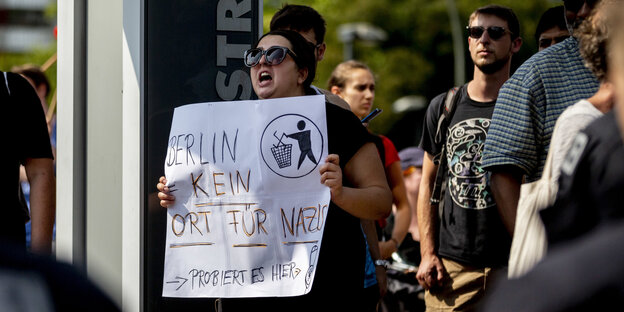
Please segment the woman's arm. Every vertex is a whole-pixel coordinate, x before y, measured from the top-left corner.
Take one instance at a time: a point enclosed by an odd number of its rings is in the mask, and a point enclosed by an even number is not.
[[[365,236],[369,249],[370,254],[373,261],[383,259],[380,253],[377,236],[375,221],[371,220],[360,220],[361,226]],[[375,271],[380,293],[380,297],[386,296],[387,288],[387,277],[385,267],[377,265],[375,265]]]
[[[400,161],[396,161],[387,168],[386,173],[392,192],[394,205],[396,206],[395,219],[391,240],[380,242],[380,251],[383,259],[391,257],[392,253],[398,250],[398,247],[406,236],[411,222],[411,206],[408,200],[407,193],[401,169]]]
[[[342,180],[343,172],[339,165],[339,156],[335,154],[328,155],[325,162],[320,169],[321,179],[321,183],[331,188],[331,198],[333,202],[341,208],[357,218],[363,219],[374,220],[387,217],[391,213],[392,198],[392,194],[387,184],[381,161],[379,157],[377,149],[373,143],[365,143],[347,163],[344,169],[344,176],[354,187],[346,187],[342,185]]]

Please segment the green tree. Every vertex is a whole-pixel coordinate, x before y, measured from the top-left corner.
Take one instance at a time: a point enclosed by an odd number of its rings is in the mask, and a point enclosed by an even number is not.
[[[56,41],[51,46],[39,46],[35,47],[31,50],[24,53],[18,53],[0,52],[0,70],[5,71],[10,71],[12,67],[27,64],[32,64],[40,66],[46,64],[46,62],[55,60],[57,48]],[[48,99],[47,100],[49,104],[52,99],[53,93],[56,88],[56,79],[57,71],[56,62],[53,62],[44,73],[50,82],[51,88]],[[57,5],[55,1],[46,7],[44,14],[45,19],[49,21],[50,25],[54,25],[57,13]]]
[[[353,22],[368,22],[386,31],[389,37],[385,42],[372,46],[356,41],[354,48],[354,58],[367,63],[376,74],[377,84],[375,105],[385,111],[371,125],[371,129],[378,133],[387,133],[402,116],[392,111],[392,103],[405,95],[420,95],[429,100],[454,85],[454,64],[452,40],[447,5],[447,0],[358,0],[354,1],[336,0],[292,0],[287,3],[309,5],[321,13],[327,22],[327,31],[326,40],[328,47],[325,58],[319,65],[315,85],[325,87],[328,78],[335,66],[343,60],[342,45],[337,36],[337,29],[341,24]],[[539,0],[500,0],[496,3],[512,8],[519,18],[521,25],[521,35],[524,39],[523,47],[513,60],[513,70],[537,50],[537,46],[532,38],[539,18],[547,8],[561,4],[557,1]],[[470,13],[479,7],[493,2],[483,0],[455,0],[461,23],[464,37],[464,52],[467,81],[472,75],[472,64],[466,47],[467,35],[463,27],[467,25]],[[266,32],[272,16],[285,2],[276,0],[264,0],[264,23]],[[421,127],[419,120],[414,122],[414,127]]]

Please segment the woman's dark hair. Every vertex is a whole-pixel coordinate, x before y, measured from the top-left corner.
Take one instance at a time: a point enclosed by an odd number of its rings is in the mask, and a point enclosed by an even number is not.
[[[32,80],[36,88],[41,85],[43,85],[46,87],[46,91],[45,96],[47,97],[51,90],[51,87],[48,79],[41,69],[38,66],[30,64],[19,66],[15,66],[10,70],[15,73],[20,74]]]
[[[314,46],[298,33],[290,30],[273,30],[263,35],[253,47],[256,48],[258,44],[264,37],[272,35],[281,36],[288,40],[292,47],[292,52],[297,56],[293,58],[299,69],[308,68],[308,75],[303,84],[305,90],[309,89],[315,77],[316,67],[316,58],[314,52]]]

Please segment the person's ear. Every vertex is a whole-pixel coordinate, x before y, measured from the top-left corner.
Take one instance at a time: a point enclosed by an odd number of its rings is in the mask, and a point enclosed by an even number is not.
[[[302,85],[304,83],[308,76],[309,72],[308,68],[301,68],[300,70],[299,68],[299,73],[297,81],[299,85]]]
[[[324,54],[326,50],[326,44],[324,41],[319,47],[317,53],[317,62],[322,60],[324,58]]]
[[[511,48],[511,52],[515,54],[515,53],[519,52],[520,49],[523,43],[523,41],[521,37],[519,36],[513,40],[512,43]]]
[[[333,94],[340,96],[341,94],[341,89],[337,86],[332,86],[330,90],[329,91]]]
[[[472,37],[468,36],[467,40],[467,44],[469,51],[471,51],[472,45],[472,40],[479,40],[477,39],[473,39]]]

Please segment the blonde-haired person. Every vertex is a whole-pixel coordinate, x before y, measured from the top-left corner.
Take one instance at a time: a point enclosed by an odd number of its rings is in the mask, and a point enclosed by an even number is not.
[[[385,136],[370,134],[376,144],[383,162],[387,180],[392,192],[395,209],[394,213],[395,219],[394,226],[390,238],[384,241],[378,241],[377,230],[372,222],[366,221],[362,222],[370,248],[372,260],[385,259],[390,258],[392,254],[397,251],[399,246],[407,234],[411,221],[411,207],[409,202],[401,168],[400,158],[394,144]],[[366,64],[353,60],[340,63],[333,71],[328,82],[328,90],[344,99],[349,105],[353,113],[361,120],[369,114],[373,108],[375,95],[375,78],[372,71]],[[375,265],[380,289],[380,296],[384,295],[386,287],[385,282],[385,273],[380,265]],[[374,244],[378,242],[379,246],[379,258],[377,258]],[[382,224],[386,220],[380,220]]]
[[[594,120],[612,109],[614,101],[614,91],[612,83],[608,80],[607,51],[607,40],[612,30],[608,25],[608,19],[602,7],[608,7],[611,0],[604,0],[594,11],[592,15],[580,25],[575,34],[579,42],[579,51],[586,65],[600,82],[599,90],[590,98],[581,100],[566,109],[557,120],[558,128],[553,134],[550,145],[550,149],[553,154],[552,171],[552,182],[557,183],[562,163],[577,133]]]
[[[524,277],[500,282],[480,310],[484,312],[513,311],[599,311],[620,310],[624,291],[621,285],[624,278],[624,271],[621,264],[624,260],[624,245],[619,242],[624,235],[624,222],[621,218],[616,221],[604,222],[592,230],[579,237],[572,242],[552,251]],[[619,145],[619,155],[606,155],[596,152],[593,163],[601,163],[606,158],[612,161],[603,164],[604,168],[600,174],[610,173],[617,169],[621,170],[611,175],[614,179],[610,181],[612,187],[602,190],[602,195],[622,193],[624,186],[624,173],[622,173],[622,144],[624,144],[624,106],[621,99],[624,99],[624,36],[624,7],[621,3],[607,10],[610,21],[610,34],[607,45],[607,60],[609,64],[608,80],[613,83],[615,92],[615,102],[614,109],[588,127],[608,128],[605,138],[611,141],[610,146],[615,147]],[[592,185],[592,181],[587,181],[588,189],[577,189],[585,196],[594,190],[599,190],[604,184]],[[606,201],[602,200],[585,207],[585,212],[602,209]],[[621,211],[622,204],[620,200],[615,209]],[[576,167],[581,169],[587,162]]]
[[[613,70],[610,73],[610,80],[614,83],[616,92],[616,113],[621,133],[621,137],[624,141],[624,53],[621,52],[624,51],[624,7],[620,7],[616,10],[614,10],[612,14],[616,16],[615,20],[616,22],[613,27],[615,29],[613,38],[608,47],[608,61],[612,64],[611,66]]]
[[[589,121],[583,121],[589,113],[579,114],[563,114],[557,122],[560,128],[564,124],[565,130],[557,129],[557,133],[577,131],[570,139],[569,148],[563,151],[553,150],[564,155],[560,165],[558,189],[554,205],[541,211],[541,215],[546,231],[549,248],[580,236],[603,222],[624,216],[619,213],[624,197],[624,193],[615,188],[620,174],[624,175],[624,166],[620,164],[624,156],[623,143],[617,137],[618,131],[614,114],[610,112],[614,102],[614,90],[607,79],[611,68],[606,58],[609,42],[617,31],[613,26],[616,22],[612,13],[621,7],[624,0],[602,0],[596,7],[591,15],[579,28],[575,35],[579,38],[579,47],[587,65],[601,81],[601,86],[598,92],[585,103],[585,107],[600,111]],[[573,109],[579,105],[584,105],[583,101],[567,109]],[[553,142],[557,137],[553,133]]]
[[[317,311],[330,304],[339,310],[361,310],[364,260],[359,255],[364,254],[365,244],[359,224],[360,219],[377,219],[389,215],[391,207],[391,197],[375,147],[368,139],[366,131],[350,112],[326,102],[328,145],[329,154],[320,167],[321,183],[331,189],[331,201],[324,230],[317,268],[310,293],[296,297],[238,298],[222,300],[225,310],[237,311],[250,310],[290,311],[295,308],[305,311]],[[245,53],[245,64],[249,67],[254,90],[260,99],[302,96],[317,94],[310,86],[315,77],[316,62],[313,50],[308,43],[299,33],[288,30],[274,30],[262,36],[256,45]],[[165,177],[161,177],[157,186],[161,206],[167,207],[175,201],[175,196],[170,194]]]
[[[548,154],[551,160],[550,166],[544,168],[542,179],[548,179],[549,191],[547,201],[551,206],[556,200],[561,170],[565,171],[567,177],[574,167],[572,155],[578,155],[579,148],[571,149],[579,132],[596,119],[610,111],[613,106],[614,98],[613,86],[607,78],[608,69],[607,64],[607,41],[612,30],[608,25],[608,17],[604,8],[609,5],[610,0],[603,0],[594,11],[577,29],[575,35],[579,42],[579,51],[586,65],[600,82],[599,90],[588,99],[581,99],[573,105],[565,109],[557,120],[550,143]],[[535,265],[522,255],[533,249],[536,257],[533,262],[544,256],[547,246],[547,238],[545,232],[548,228],[551,232],[550,238],[557,237],[551,233],[562,226],[562,216],[569,212],[567,208],[559,206],[562,211],[535,206],[519,205],[517,223],[510,256],[509,277],[516,278],[523,274]],[[535,193],[530,192],[521,194],[520,200],[524,203],[529,199],[533,197]],[[527,241],[528,237],[532,237],[531,246],[525,245],[529,249],[521,248],[523,241]],[[538,218],[541,211],[543,218]]]

